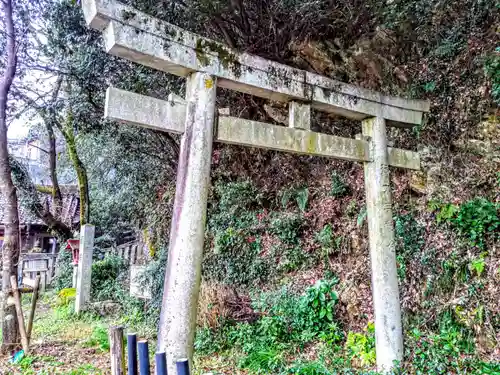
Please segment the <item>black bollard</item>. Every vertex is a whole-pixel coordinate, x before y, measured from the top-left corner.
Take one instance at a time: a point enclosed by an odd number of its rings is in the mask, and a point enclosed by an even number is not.
[[[190,375],[189,364],[189,363],[188,359],[181,359],[176,362],[177,374],[180,375]]]
[[[159,352],[155,354],[156,368],[156,375],[167,375],[166,357],[166,353],[164,352]]]
[[[139,371],[140,375],[150,375],[150,371],[149,354],[148,342],[146,341],[139,341],[138,344],[139,366]]]
[[[137,349],[137,337],[135,333],[132,333],[127,335],[128,363],[128,375],[138,375]]]

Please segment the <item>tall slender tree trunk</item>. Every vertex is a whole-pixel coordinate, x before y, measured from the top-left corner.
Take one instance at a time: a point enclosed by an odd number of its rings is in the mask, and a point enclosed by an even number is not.
[[[89,189],[87,172],[85,167],[78,155],[75,136],[73,128],[73,115],[70,107],[64,127],[62,132],[66,142],[70,159],[72,162],[77,174],[79,188],[80,202],[80,226],[89,223],[90,210]]]
[[[52,196],[54,211],[53,213],[54,217],[59,218],[62,210],[62,196],[57,176],[57,159],[56,138],[52,124],[49,119],[46,123],[46,127],[49,137],[49,166],[51,178],[52,186]]]
[[[19,332],[15,307],[10,296],[10,279],[11,275],[17,276],[17,266],[19,255],[19,224],[18,205],[16,191],[12,181],[11,172],[9,161],[7,138],[7,122],[6,124],[8,94],[16,73],[17,62],[15,33],[14,29],[12,0],[2,0],[0,3],[3,9],[5,20],[5,27],[7,39],[7,63],[5,71],[0,82],[0,191],[4,197],[5,201],[4,240],[2,247],[2,292],[0,304],[1,313],[2,339],[1,351],[6,352],[13,349],[19,345]]]
[[[52,96],[51,106],[48,115],[43,116],[49,139],[49,166],[52,185],[52,197],[54,209],[54,216],[59,219],[62,209],[62,196],[57,176],[57,151],[56,138],[54,130],[54,124],[57,120],[54,106],[55,106],[62,83],[62,76],[58,76]]]

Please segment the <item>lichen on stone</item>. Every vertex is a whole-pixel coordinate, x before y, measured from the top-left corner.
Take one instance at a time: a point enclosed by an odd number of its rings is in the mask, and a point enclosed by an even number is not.
[[[204,49],[203,38],[202,40],[201,38],[197,40],[195,48],[195,51],[198,62],[203,66],[208,66],[210,62],[209,58],[208,58]]]
[[[204,66],[208,65],[210,62],[209,58],[206,54],[216,54],[217,57],[221,65],[226,69],[232,69],[236,77],[239,77],[241,74],[241,65],[238,60],[236,54],[232,52],[229,48],[225,47],[219,43],[205,39],[199,38],[196,43],[195,49],[198,61]]]
[[[125,10],[122,11],[122,16],[125,22],[126,21],[127,21],[134,18],[138,14],[136,13],[131,11]]]

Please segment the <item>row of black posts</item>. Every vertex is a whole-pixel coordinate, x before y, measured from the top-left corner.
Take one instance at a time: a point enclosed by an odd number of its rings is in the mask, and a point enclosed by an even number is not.
[[[141,341],[137,342],[137,338],[136,334],[127,334],[128,361],[128,375],[151,375],[150,366],[148,341]],[[167,375],[166,355],[165,352],[159,352],[155,354],[156,375]],[[189,364],[188,359],[183,359],[176,362],[177,375],[190,375]]]

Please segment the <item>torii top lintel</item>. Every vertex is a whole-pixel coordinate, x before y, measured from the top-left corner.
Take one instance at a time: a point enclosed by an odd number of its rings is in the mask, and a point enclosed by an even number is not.
[[[113,0],[83,0],[82,4],[86,21],[91,27],[103,32],[105,47],[109,53],[159,70],[182,76],[186,76],[195,71],[202,71],[218,77],[218,86],[278,101],[286,102],[296,100],[311,104],[313,108],[350,118],[360,120],[371,117],[382,117],[389,121],[389,125],[410,126],[421,123],[423,113],[429,111],[429,101],[410,100],[386,96],[380,93],[337,81],[312,73],[297,69],[256,56],[235,51],[222,44],[187,31]]]

